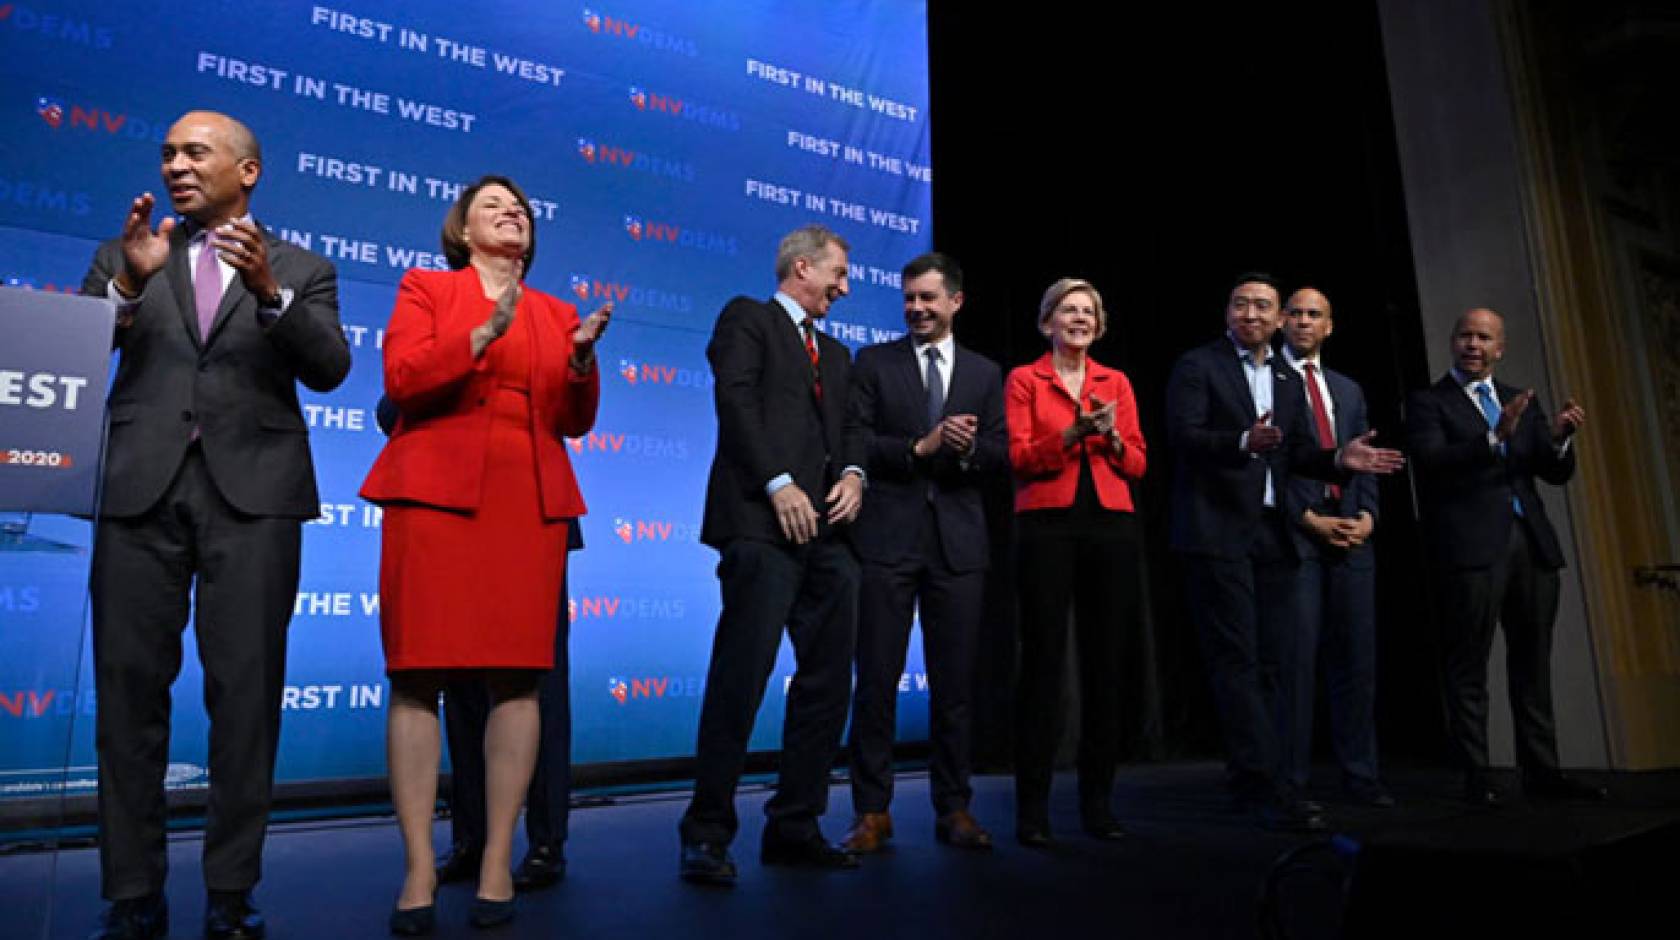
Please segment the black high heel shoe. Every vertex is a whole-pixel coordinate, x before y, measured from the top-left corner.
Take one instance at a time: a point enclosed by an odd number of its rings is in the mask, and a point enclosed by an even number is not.
[[[515,899],[495,900],[475,897],[471,905],[469,921],[474,928],[489,928],[501,926],[510,923],[515,917]]]
[[[391,934],[399,936],[424,936],[432,934],[436,928],[435,899],[433,903],[420,907],[408,909],[394,908],[389,919],[389,929]]]

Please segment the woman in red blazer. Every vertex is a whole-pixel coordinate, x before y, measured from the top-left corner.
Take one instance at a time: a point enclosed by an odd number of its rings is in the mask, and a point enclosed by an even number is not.
[[[1142,478],[1147,457],[1130,383],[1124,374],[1089,357],[1089,346],[1106,332],[1106,316],[1099,293],[1088,281],[1064,278],[1051,286],[1040,303],[1039,326],[1052,348],[1036,362],[1012,370],[1007,381],[1006,407],[1010,459],[1015,477],[1021,644],[1021,667],[1017,698],[1017,839],[1027,847],[1044,847],[1050,843],[1048,807],[1055,749],[1060,737],[1061,683],[1069,640],[1068,614],[1074,610],[1080,675],[1081,719],[1078,771],[1082,824],[1090,836],[1111,841],[1125,835],[1112,813],[1111,796],[1120,736],[1118,683],[1123,637],[1137,629],[1139,545],[1128,482]]]
[[[586,512],[562,437],[583,435],[593,426],[600,390],[593,348],[610,318],[610,305],[580,322],[573,305],[521,285],[534,254],[533,216],[527,198],[511,179],[489,175],[463,191],[445,219],[442,241],[451,272],[413,270],[404,275],[384,343],[385,390],[401,416],[360,493],[384,507],[380,590],[382,636],[392,691],[388,722],[388,761],[392,795],[406,849],[406,878],[389,926],[396,934],[427,934],[433,927],[436,884],[431,836],[441,746],[436,708],[441,687],[467,670],[483,677],[492,699],[485,737],[487,827],[472,922],[482,927],[512,918],[511,840],[539,745],[537,679],[552,666],[569,520]]]

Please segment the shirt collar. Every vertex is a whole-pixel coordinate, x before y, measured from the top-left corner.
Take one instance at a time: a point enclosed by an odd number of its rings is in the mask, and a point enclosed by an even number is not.
[[[926,357],[926,350],[930,347],[939,349],[940,361],[945,364],[950,364],[954,358],[954,334],[947,333],[945,337],[939,341],[931,344],[918,342],[912,339],[914,351],[918,361],[924,361]]]
[[[1321,358],[1321,353],[1316,353],[1309,357],[1302,357],[1297,355],[1291,346],[1286,343],[1281,350],[1287,364],[1299,372],[1303,372],[1306,365],[1312,365],[1322,375],[1324,368]]]
[[[1455,382],[1465,391],[1474,393],[1477,386],[1486,385],[1490,391],[1495,391],[1493,378],[1491,374],[1482,379],[1469,379],[1458,367],[1454,366],[1449,370]]]
[[[1240,360],[1246,365],[1253,366],[1255,365],[1247,349],[1239,343],[1233,334],[1228,329],[1227,336]],[[1269,342],[1261,346],[1264,357],[1256,367],[1265,365],[1270,362],[1274,352]]]
[[[777,291],[774,296],[774,300],[779,303],[790,317],[796,327],[802,327],[804,322],[809,316],[800,304],[789,295],[781,291]]]
[[[202,244],[209,231],[206,227],[189,219],[184,221],[185,228],[189,244]],[[250,212],[232,221],[254,222]]]

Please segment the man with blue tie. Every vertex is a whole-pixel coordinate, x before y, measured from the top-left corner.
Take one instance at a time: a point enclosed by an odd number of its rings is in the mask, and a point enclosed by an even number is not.
[[[1506,348],[1503,317],[1490,309],[1472,309],[1457,320],[1450,340],[1454,366],[1436,385],[1409,396],[1406,421],[1409,449],[1415,463],[1429,554],[1436,567],[1442,620],[1445,694],[1450,738],[1465,772],[1465,797],[1472,805],[1494,808],[1504,797],[1488,780],[1487,715],[1487,668],[1496,623],[1504,630],[1517,759],[1525,792],[1534,798],[1603,799],[1604,791],[1564,776],[1559,769],[1550,682],[1551,641],[1565,557],[1536,488],[1536,478],[1557,486],[1567,483],[1574,471],[1573,435],[1585,422],[1584,410],[1571,399],[1549,421],[1533,392],[1495,381],[1492,375]]]
[[[1297,622],[1286,638],[1280,678],[1278,721],[1282,776],[1298,793],[1309,784],[1317,662],[1323,659],[1332,747],[1341,770],[1344,795],[1355,804],[1387,808],[1396,804],[1379,779],[1374,716],[1375,688],[1375,560],[1369,541],[1378,516],[1378,492],[1374,476],[1357,473],[1345,486],[1296,477],[1290,480],[1287,504],[1299,560],[1293,601]],[[1321,447],[1332,448],[1369,430],[1361,387],[1345,374],[1323,367],[1321,351],[1334,326],[1331,303],[1321,291],[1308,287],[1295,291],[1285,303],[1282,358],[1299,377],[1313,428]]]
[[[995,363],[957,343],[951,328],[963,302],[961,269],[951,257],[934,251],[911,260],[901,272],[907,337],[860,350],[853,369],[848,427],[862,439],[871,490],[852,535],[863,565],[850,746],[853,803],[858,817],[843,845],[859,855],[879,851],[891,837],[892,755],[897,700],[913,615],[919,610],[930,689],[931,794],[936,810],[935,838],[958,848],[989,850],[992,838],[970,813],[969,750],[971,689],[989,549],[982,491],[987,478],[1005,471],[1008,460],[1001,373]]]

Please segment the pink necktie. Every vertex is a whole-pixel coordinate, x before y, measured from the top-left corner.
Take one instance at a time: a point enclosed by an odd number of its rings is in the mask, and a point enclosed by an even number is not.
[[[210,331],[214,323],[222,295],[223,289],[213,238],[207,232],[198,254],[194,276],[194,292],[201,343],[207,343]]]

